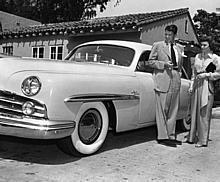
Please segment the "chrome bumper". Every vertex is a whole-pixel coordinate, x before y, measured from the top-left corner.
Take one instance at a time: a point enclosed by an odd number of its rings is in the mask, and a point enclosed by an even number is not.
[[[13,118],[5,116],[0,115],[0,134],[2,135],[6,135],[19,137],[37,139],[56,139],[65,137],[71,135],[75,128],[75,122],[73,121],[53,121],[44,119],[20,118]]]

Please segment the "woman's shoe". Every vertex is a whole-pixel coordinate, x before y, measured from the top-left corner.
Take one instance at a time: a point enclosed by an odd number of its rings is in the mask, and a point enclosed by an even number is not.
[[[187,141],[189,140],[185,137],[182,142],[183,143],[193,144],[193,142]]]
[[[207,147],[207,145],[197,143],[195,146],[196,148]]]

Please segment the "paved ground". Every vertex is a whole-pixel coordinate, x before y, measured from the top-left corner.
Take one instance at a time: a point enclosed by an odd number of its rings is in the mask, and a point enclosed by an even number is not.
[[[195,148],[194,145],[184,144],[175,148],[166,147],[157,144],[155,140],[155,132],[156,128],[152,127],[130,132],[123,133],[115,135],[109,133],[106,143],[100,152],[95,155],[83,158],[77,158],[69,156],[63,153],[58,149],[53,141],[47,142],[41,141],[16,139],[16,138],[0,136],[0,182],[70,182],[90,181],[92,182],[107,181],[120,182],[159,181],[168,182],[172,181],[183,182],[215,182],[220,181],[220,131],[220,108],[213,109],[213,115],[209,146],[208,148]],[[179,133],[178,138],[182,140],[186,133]]]

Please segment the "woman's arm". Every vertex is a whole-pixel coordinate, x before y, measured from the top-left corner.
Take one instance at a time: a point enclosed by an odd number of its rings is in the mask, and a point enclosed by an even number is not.
[[[211,80],[216,80],[220,79],[220,57],[218,55],[214,54],[212,56],[213,61],[211,61],[215,64],[216,68],[215,72],[213,73],[209,73],[208,78]]]
[[[196,76],[196,70],[194,66],[194,62],[191,66],[192,72],[191,80],[190,85],[188,90],[190,94],[191,93],[192,93],[194,85],[194,83]]]

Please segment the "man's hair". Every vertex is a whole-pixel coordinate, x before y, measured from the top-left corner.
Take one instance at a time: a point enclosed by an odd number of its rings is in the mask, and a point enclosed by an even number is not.
[[[173,25],[169,25],[165,27],[165,31],[170,31],[174,33],[174,35],[177,34],[178,29],[176,25],[172,24]]]

